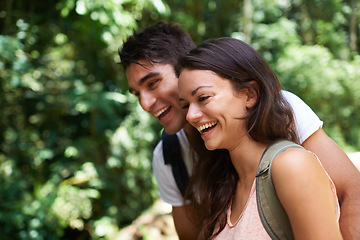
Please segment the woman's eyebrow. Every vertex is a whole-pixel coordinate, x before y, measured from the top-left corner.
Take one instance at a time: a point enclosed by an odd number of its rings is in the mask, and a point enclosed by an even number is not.
[[[191,96],[193,96],[197,93],[196,92],[203,88],[211,88],[214,86],[210,86],[204,85],[206,86],[200,86],[196,88],[196,89],[191,92]],[[185,99],[181,98],[179,98],[179,101],[185,101]]]
[[[210,88],[214,86],[208,86],[204,85],[206,86],[200,86],[196,88],[196,89],[191,92],[191,95],[194,96],[198,90],[200,90],[202,88]]]

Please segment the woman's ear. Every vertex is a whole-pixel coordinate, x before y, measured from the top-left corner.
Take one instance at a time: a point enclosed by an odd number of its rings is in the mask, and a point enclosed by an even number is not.
[[[259,90],[259,86],[257,82],[255,81],[251,81],[250,83],[253,87],[248,88],[246,91],[246,108],[249,109],[253,107],[257,102]]]

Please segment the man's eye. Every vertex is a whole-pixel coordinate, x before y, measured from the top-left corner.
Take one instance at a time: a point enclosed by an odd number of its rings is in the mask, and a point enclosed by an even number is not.
[[[208,96],[202,96],[200,97],[199,97],[198,101],[201,102],[206,100],[210,97]]]
[[[157,83],[161,80],[152,80],[154,81],[150,81],[148,85],[150,88],[153,88],[156,84]]]
[[[131,94],[139,98],[140,94],[141,93],[133,91],[129,93],[131,93]]]
[[[136,96],[138,99],[140,96],[140,92],[132,92],[132,94]]]

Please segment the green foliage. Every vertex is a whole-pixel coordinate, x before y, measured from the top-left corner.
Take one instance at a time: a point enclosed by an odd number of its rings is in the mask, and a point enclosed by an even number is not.
[[[252,42],[251,44],[257,51],[261,53],[264,59],[270,64],[276,62],[279,57],[288,45],[299,45],[301,41],[299,36],[296,31],[296,23],[288,19],[284,18],[279,18],[277,22],[266,24],[260,23],[255,26],[253,33]]]
[[[0,116],[0,235],[6,239],[76,239],[110,237],[120,226],[128,224],[145,209],[151,205],[157,194],[151,170],[151,158],[152,150],[159,137],[160,128],[147,114],[140,112],[135,100],[119,91],[114,69],[115,58],[119,44],[137,25],[135,15],[140,13],[145,6],[151,8],[151,2],[129,2],[119,5],[118,1],[56,1],[55,7],[36,2],[28,3],[24,1],[17,11],[5,11],[4,22],[9,21],[11,25],[2,25],[2,35],[0,35],[0,95],[2,112]],[[41,15],[42,10],[47,7],[48,15]],[[25,7],[30,7],[31,11],[25,11]]]
[[[360,97],[358,93],[360,90],[360,71],[359,67],[360,59],[360,55],[351,61],[347,61],[335,59],[328,49],[322,46],[304,46],[292,45],[284,50],[284,55],[279,58],[276,68],[278,74],[286,89],[302,97],[313,109],[325,123],[324,128],[335,141],[344,146],[348,144],[352,146],[356,149],[360,149]]]

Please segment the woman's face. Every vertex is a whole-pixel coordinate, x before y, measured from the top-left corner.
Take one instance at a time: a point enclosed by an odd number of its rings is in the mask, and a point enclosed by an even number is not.
[[[218,149],[226,149],[231,150],[237,147],[247,133],[245,122],[242,118],[246,116],[249,99],[247,91],[237,93],[233,88],[231,82],[227,79],[221,77],[209,70],[196,70],[184,69],[181,73],[179,79],[179,91],[180,101],[182,105],[187,111],[186,120],[200,132],[201,136],[205,143],[207,149],[211,150]]]

